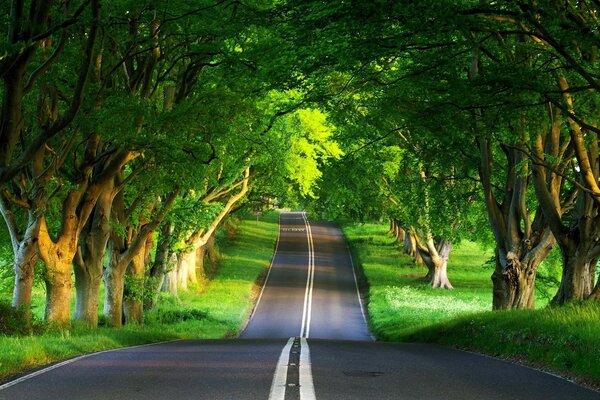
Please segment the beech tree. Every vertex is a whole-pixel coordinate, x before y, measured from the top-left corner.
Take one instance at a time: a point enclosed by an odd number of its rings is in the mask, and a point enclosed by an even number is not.
[[[476,139],[479,150],[480,174],[492,229],[496,238],[497,262],[493,278],[495,286],[494,308],[532,307],[536,268],[557,240],[563,254],[564,268],[563,281],[555,302],[588,298],[598,284],[594,280],[598,251],[592,241],[598,182],[596,171],[598,129],[586,105],[595,103],[597,92],[595,53],[597,42],[591,34],[596,23],[597,5],[590,2],[543,3],[537,2],[502,3],[457,1],[452,3],[411,5],[395,2],[359,5],[336,2],[303,1],[283,10],[289,24],[296,27],[294,35],[304,46],[307,60],[301,63],[304,72],[321,75],[321,83],[340,71],[336,94],[364,92],[390,94],[402,90],[403,107],[421,110],[420,114],[396,110],[394,117],[413,122],[426,116],[439,121],[432,109],[445,116],[453,108],[456,115],[443,122],[455,128],[451,132],[459,146]],[[504,158],[505,172],[493,167],[499,158]],[[584,106],[574,102],[578,98],[585,99]],[[535,184],[535,199],[532,195],[532,180]],[[315,29],[309,33],[304,29],[307,25]],[[557,136],[559,120],[564,121]],[[472,127],[464,123],[469,117]]]
[[[547,122],[535,129],[526,153],[533,166],[535,188],[540,207],[549,226],[559,245],[563,256],[563,275],[560,288],[554,299],[556,303],[597,297],[594,287],[595,272],[600,250],[593,240],[598,234],[594,220],[598,205],[598,128],[593,113],[587,106],[597,102],[598,88],[597,81],[594,77],[597,66],[594,60],[598,44],[589,33],[590,27],[596,25],[597,4],[590,2],[567,2],[563,4],[526,2],[502,7],[487,5],[471,10],[472,14],[488,21],[493,21],[495,30],[507,32],[505,36],[518,36],[530,52],[535,52],[537,58],[543,60],[543,69],[535,71],[530,82],[522,82],[518,85],[536,93],[541,104],[546,102]],[[573,100],[578,98],[585,99],[587,104],[578,107]],[[540,75],[550,84],[536,86]],[[569,186],[566,190],[561,190],[562,181]]]
[[[597,28],[598,4],[592,1],[538,1],[500,2],[460,0],[442,2],[252,1],[148,2],[90,0],[69,2],[4,2],[0,48],[0,209],[7,227],[14,259],[13,305],[29,313],[35,264],[42,263],[46,290],[46,320],[60,327],[69,327],[73,272],[76,292],[75,318],[95,327],[98,323],[98,300],[102,277],[106,290],[104,311],[111,325],[143,322],[143,307],[155,304],[160,286],[172,291],[203,280],[201,264],[220,224],[248,198],[275,197],[288,204],[307,205],[328,216],[348,215],[361,219],[385,216],[404,251],[427,266],[433,287],[452,287],[445,266],[453,243],[470,236],[474,225],[486,216],[495,245],[493,309],[534,308],[536,272],[553,246],[560,246],[564,268],[555,303],[600,298],[597,264],[600,259],[600,163],[597,109],[600,93]]]

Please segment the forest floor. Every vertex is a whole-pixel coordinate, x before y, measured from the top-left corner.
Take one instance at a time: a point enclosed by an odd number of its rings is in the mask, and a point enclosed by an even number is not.
[[[132,325],[117,329],[101,326],[96,329],[88,329],[74,325],[70,331],[57,332],[45,331],[43,325],[38,322],[33,334],[0,336],[0,381],[25,371],[29,371],[37,367],[87,353],[123,347],[180,339],[200,339],[233,337],[237,335],[251,312],[255,300],[258,284],[270,262],[278,230],[278,214],[273,212],[262,216],[258,222],[253,216],[241,220],[238,226],[220,232],[217,241],[221,254],[217,270],[212,280],[201,287],[192,287],[187,291],[181,291],[177,297],[162,294],[156,308],[144,314],[144,325]],[[37,319],[41,319],[45,294],[41,286],[36,288],[33,311]]]
[[[451,253],[448,268],[448,275],[454,290],[432,289],[425,280],[426,267],[414,264],[411,258],[402,254],[400,246],[388,232],[388,225],[345,223],[342,227],[351,247],[355,263],[363,275],[363,285],[367,299],[370,328],[378,340],[391,341],[437,343],[503,358],[562,376],[594,388],[600,388],[600,306],[596,304],[573,304],[561,307],[548,307],[549,296],[555,289],[551,279],[539,279],[539,285],[536,289],[536,310],[491,311],[492,297],[492,285],[490,277],[493,271],[492,252],[473,242],[461,242]],[[544,273],[552,275],[552,268],[543,265]]]

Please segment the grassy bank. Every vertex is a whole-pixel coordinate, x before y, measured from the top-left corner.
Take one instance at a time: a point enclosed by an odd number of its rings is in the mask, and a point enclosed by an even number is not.
[[[597,362],[600,358],[600,305],[573,305],[562,307],[545,307],[548,301],[541,289],[536,299],[538,309],[506,312],[491,312],[492,288],[490,277],[493,268],[487,262],[493,254],[474,243],[466,242],[456,246],[451,255],[448,268],[449,279],[456,289],[452,290],[433,289],[422,279],[427,270],[422,266],[415,266],[410,258],[400,254],[400,249],[387,233],[387,226],[379,224],[344,224],[343,230],[350,243],[356,264],[361,266],[369,286],[368,297],[369,322],[372,332],[379,340],[431,342],[483,352],[492,355],[507,358],[562,374],[597,387],[600,383],[600,367]]]
[[[258,222],[251,218],[242,220],[240,228],[233,241],[224,236],[219,241],[222,256],[219,269],[214,278],[199,295],[197,288],[179,294],[178,298],[163,295],[156,308],[145,315],[145,324],[141,326],[127,326],[121,329],[103,327],[93,330],[74,327],[69,333],[49,333],[26,336],[0,336],[0,379],[52,362],[90,352],[168,340],[229,337],[237,335],[253,305],[257,280],[269,265],[277,233],[277,213],[269,213]]]

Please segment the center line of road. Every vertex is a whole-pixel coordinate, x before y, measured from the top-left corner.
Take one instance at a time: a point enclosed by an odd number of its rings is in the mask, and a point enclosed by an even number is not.
[[[315,264],[314,245],[311,227],[305,213],[301,213],[304,220],[307,234],[308,248],[308,270],[307,279],[304,302],[300,337],[308,338],[310,333],[310,326],[312,310],[312,298],[314,283]]]
[[[292,336],[288,341],[283,349],[279,358],[278,362],[273,379],[271,387],[269,396],[269,400],[284,400],[285,398],[287,376],[290,353],[294,339]]]
[[[310,350],[306,338],[297,338],[291,337],[284,347],[280,355],[273,379],[269,395],[269,400],[285,400],[286,396],[286,390],[290,388],[288,398],[299,398],[301,400],[316,400],[313,380],[310,354]]]

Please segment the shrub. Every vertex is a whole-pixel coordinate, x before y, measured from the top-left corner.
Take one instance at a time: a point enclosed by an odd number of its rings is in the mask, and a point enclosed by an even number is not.
[[[182,308],[184,309],[157,310],[156,315],[156,321],[163,324],[167,324],[187,321],[190,320],[200,320],[206,318],[208,314],[204,311],[196,309],[188,308]]]
[[[9,302],[5,301],[0,301],[0,335],[18,335],[29,334],[31,331],[31,326],[23,310],[13,308]]]

